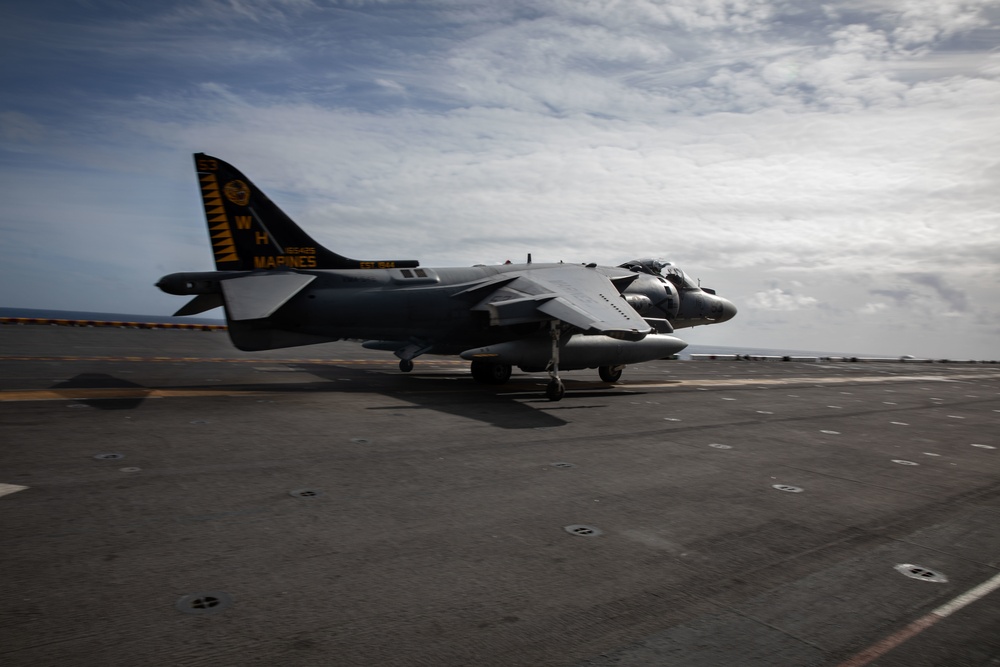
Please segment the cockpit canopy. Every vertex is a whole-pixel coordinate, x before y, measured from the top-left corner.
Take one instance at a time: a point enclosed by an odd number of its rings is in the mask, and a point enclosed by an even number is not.
[[[644,273],[666,279],[670,282],[679,290],[699,289],[696,283],[689,279],[683,271],[669,262],[655,258],[647,258],[629,261],[619,266],[638,273]]]

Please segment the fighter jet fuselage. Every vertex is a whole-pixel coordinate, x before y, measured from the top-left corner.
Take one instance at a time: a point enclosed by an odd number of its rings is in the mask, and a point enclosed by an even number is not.
[[[728,301],[693,283],[676,267],[656,259],[637,260],[618,266],[531,263],[451,268],[423,268],[414,260],[357,261],[336,254],[317,244],[235,168],[218,159],[198,153],[195,157],[218,272],[172,273],[156,283],[165,292],[196,297],[176,314],[190,315],[223,305],[232,342],[242,350],[262,350],[347,339],[361,340],[366,348],[395,352],[403,371],[412,370],[414,358],[426,353],[458,355],[472,362],[473,377],[483,382],[505,382],[513,365],[527,371],[548,370],[552,376],[548,394],[555,401],[563,395],[558,369],[599,368],[605,381],[617,380],[624,365],[668,357],[687,346],[672,334],[676,329],[725,321],[735,316],[736,308]]]
[[[646,320],[656,320],[663,331],[696,326],[729,320],[736,310],[727,300],[696,288],[679,292],[670,282],[616,267],[557,264],[511,264],[491,266],[439,268],[343,270],[290,270],[283,273],[310,277],[309,283],[268,318],[268,327],[332,340],[347,339],[394,341],[415,338],[436,341],[434,354],[456,354],[474,344],[488,344],[547,327],[536,319],[491,321],[487,308],[475,308],[479,302],[475,287],[503,280],[504,275],[555,269],[561,271],[591,271],[610,278],[633,279],[621,294],[626,302]],[[163,291],[178,295],[222,294],[222,284],[228,280],[281,275],[283,271],[262,272],[207,272],[170,274],[157,283]],[[243,349],[270,349],[243,346],[236,342]]]

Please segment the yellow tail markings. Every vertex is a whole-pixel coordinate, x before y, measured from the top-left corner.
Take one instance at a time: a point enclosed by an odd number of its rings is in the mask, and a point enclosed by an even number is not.
[[[219,186],[214,174],[200,174],[200,178],[204,206],[216,263],[238,262],[239,258],[236,250],[231,228],[228,221]]]
[[[201,186],[204,194],[209,194],[213,192],[219,192],[219,187],[213,176],[208,179],[203,179]]]
[[[247,230],[251,228],[252,219],[251,216],[235,216],[237,228],[243,230]]]

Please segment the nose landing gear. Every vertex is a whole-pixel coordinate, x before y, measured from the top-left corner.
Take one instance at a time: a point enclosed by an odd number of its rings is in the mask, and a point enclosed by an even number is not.
[[[557,378],[553,378],[548,384],[546,388],[546,396],[551,401],[557,401],[561,400],[565,393],[565,388],[562,382]]]

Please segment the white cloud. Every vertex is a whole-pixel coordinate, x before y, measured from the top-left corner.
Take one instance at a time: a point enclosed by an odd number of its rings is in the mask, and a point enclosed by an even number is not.
[[[884,311],[888,308],[887,304],[880,302],[870,302],[861,307],[858,312],[864,315],[873,315],[878,314]]]
[[[769,290],[756,292],[748,303],[748,307],[762,310],[783,311],[793,311],[816,306],[818,302],[816,298],[808,296],[794,294],[778,288],[774,288]]]
[[[379,78],[375,78],[374,83],[391,92],[395,93],[404,94],[406,90],[405,86],[395,81]]]
[[[44,138],[45,134],[44,126],[28,115],[13,111],[0,112],[0,136],[11,145],[22,143],[35,143]]]
[[[859,352],[927,331],[927,312],[969,314],[969,326],[957,334],[969,349],[996,349],[999,237],[995,190],[1000,171],[1000,60],[988,51],[996,43],[998,2],[861,0],[813,6],[756,0],[677,1],[553,0],[468,5],[444,0],[416,9],[404,3],[243,2],[231,6],[205,2],[152,14],[139,11],[87,23],[38,17],[16,25],[24,35],[18,68],[32,84],[10,93],[0,114],[6,151],[17,156],[17,178],[2,178],[6,210],[0,220],[7,256],[102,258],[108,272],[151,283],[162,267],[209,268],[194,186],[189,153],[203,150],[233,162],[318,238],[348,255],[412,256],[432,265],[500,261],[532,252],[536,260],[619,262],[637,256],[666,256],[738,303],[741,316],[717,330],[734,341],[813,340],[830,347],[857,335]],[[108,253],[106,235],[85,232],[110,220],[136,223],[113,226],[128,247],[147,248],[148,255]],[[104,284],[88,286],[84,271],[65,283],[85,300]],[[21,269],[58,277],[41,260]],[[44,240],[24,224],[28,220],[49,230]],[[899,330],[886,333],[888,307]],[[124,175],[129,177],[130,198],[120,197]]]

